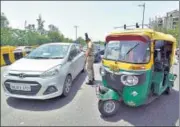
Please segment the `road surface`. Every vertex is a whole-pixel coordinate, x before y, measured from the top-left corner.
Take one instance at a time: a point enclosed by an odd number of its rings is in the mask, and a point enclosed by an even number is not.
[[[177,79],[171,95],[163,95],[159,98],[150,104],[149,105],[136,108],[131,108],[126,106],[122,104],[120,110],[117,115],[110,118],[102,118],[98,110],[97,103],[98,101],[95,92],[95,88],[91,86],[88,86],[85,84],[86,80],[86,73],[79,75],[76,80],[73,84],[73,87],[71,93],[67,98],[63,98],[59,97],[54,99],[44,101],[32,100],[28,100],[9,98],[5,96],[1,84],[1,126],[47,126],[87,126],[85,125],[94,126],[98,125],[105,126],[141,126],[139,125],[146,126],[163,126],[168,125],[170,126],[179,125],[179,76]],[[97,83],[101,79],[99,73],[99,64],[94,64]],[[1,79],[3,73],[7,67],[1,67]],[[179,65],[176,65],[175,70],[178,75],[179,73]]]

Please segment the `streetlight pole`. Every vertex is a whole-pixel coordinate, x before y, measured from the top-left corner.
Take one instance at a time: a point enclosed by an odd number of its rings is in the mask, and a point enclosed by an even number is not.
[[[144,20],[145,8],[145,3],[141,5],[137,5],[140,7],[143,7],[143,14],[142,25],[142,29],[144,26]]]
[[[74,26],[75,30],[75,34],[76,40],[77,42],[77,30],[78,26],[76,25]]]

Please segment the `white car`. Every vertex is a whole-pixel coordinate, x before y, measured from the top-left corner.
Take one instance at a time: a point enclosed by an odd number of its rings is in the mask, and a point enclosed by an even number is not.
[[[53,98],[62,95],[67,96],[69,93],[71,88],[72,82],[76,77],[79,73],[84,71],[85,63],[85,57],[84,53],[80,49],[79,44],[69,43],[50,43],[42,45],[34,50],[27,56],[17,61],[8,67],[7,71],[3,75],[3,87],[6,95],[12,97],[16,98],[35,99],[41,99],[41,100]]]

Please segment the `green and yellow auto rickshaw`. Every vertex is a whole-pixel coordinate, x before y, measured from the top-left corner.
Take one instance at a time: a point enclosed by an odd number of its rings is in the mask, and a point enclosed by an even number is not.
[[[173,67],[175,54],[176,44],[176,40],[173,36],[155,31],[151,29],[141,29],[137,28],[139,29],[119,31],[110,33],[106,38],[106,45],[105,52],[100,69],[100,73],[102,77],[102,83],[96,87],[96,93],[99,99],[98,106],[100,113],[104,116],[110,116],[116,114],[118,109],[122,100],[126,105],[135,107],[150,103],[153,100],[158,97],[162,94],[170,94],[172,88],[177,75],[173,73]]]

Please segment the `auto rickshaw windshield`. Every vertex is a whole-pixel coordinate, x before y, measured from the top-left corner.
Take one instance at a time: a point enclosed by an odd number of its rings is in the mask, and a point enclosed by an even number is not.
[[[142,63],[144,64],[149,62],[150,60],[150,47],[149,42],[144,42],[136,40],[132,41],[134,40],[129,41],[125,40],[126,41],[109,41],[106,47],[104,58],[105,59],[118,61],[130,63],[135,63],[139,64]]]

